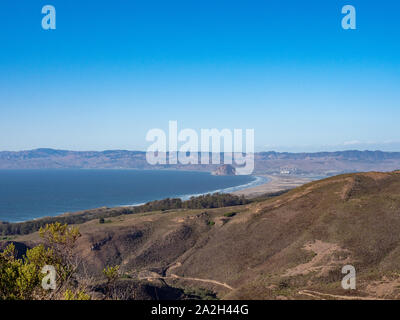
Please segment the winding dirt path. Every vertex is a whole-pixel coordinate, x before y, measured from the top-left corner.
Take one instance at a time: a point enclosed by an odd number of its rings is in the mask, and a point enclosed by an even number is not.
[[[354,296],[350,296],[336,295],[323,293],[310,290],[301,290],[298,292],[300,295],[304,295],[319,299],[320,300],[327,300],[320,297],[322,296],[334,298],[346,300],[384,300],[386,299],[381,299],[374,297],[366,297]]]
[[[185,277],[179,276],[175,274],[172,274],[168,276],[163,276],[143,277],[138,279],[142,280],[146,279],[147,280],[154,280],[159,279],[163,280],[174,279],[179,279],[188,281],[195,281],[209,283],[219,285],[224,287],[230,290],[234,290],[234,288],[225,283],[220,282],[215,280],[209,279],[194,278],[190,277]]]
[[[181,266],[183,264],[180,262],[178,262],[168,268],[166,271],[166,273],[170,272],[172,270],[177,268]]]
[[[209,279],[205,279],[189,277],[182,277],[175,274],[171,274],[169,277],[165,277],[163,278],[175,279],[179,279],[186,280],[204,282],[219,285],[224,287],[230,290],[234,290],[234,288],[225,283],[220,282],[215,280]]]
[[[234,290],[234,288],[225,283],[210,279],[205,279],[190,277],[184,277],[176,275],[177,274],[171,274],[164,276],[157,275],[149,276],[139,277],[139,279],[153,280],[158,279],[164,280],[173,279],[179,279],[188,281],[192,281],[203,282],[217,285],[222,286],[230,290]],[[182,265],[179,261],[177,263],[173,265],[167,269],[166,273],[170,272],[170,271],[179,267]]]

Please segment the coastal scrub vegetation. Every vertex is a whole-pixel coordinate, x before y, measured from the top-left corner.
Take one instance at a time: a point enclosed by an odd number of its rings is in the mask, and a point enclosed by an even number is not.
[[[73,253],[76,241],[80,236],[79,230],[75,227],[70,227],[59,223],[55,223],[41,228],[39,234],[44,243],[27,250],[25,255],[21,258],[17,258],[17,252],[13,243],[9,244],[4,251],[0,253],[0,300],[10,300],[65,299],[69,300],[74,299],[86,300],[91,298],[82,286],[84,282],[80,281],[77,271],[80,261]],[[52,281],[49,276],[48,269],[43,268],[50,266],[55,270],[54,288],[46,290],[42,283],[48,284]]]
[[[43,243],[27,250],[24,256],[19,258],[15,245],[11,242],[0,254],[0,300],[91,300],[91,294],[96,283],[93,279],[80,269],[84,270],[82,261],[74,251],[78,239],[81,235],[78,228],[57,222],[40,228],[39,233]],[[105,293],[102,299],[116,299],[120,297],[115,294],[115,283],[120,277],[118,265],[113,267],[107,266],[103,272],[105,279]],[[51,279],[51,270],[55,271]]]

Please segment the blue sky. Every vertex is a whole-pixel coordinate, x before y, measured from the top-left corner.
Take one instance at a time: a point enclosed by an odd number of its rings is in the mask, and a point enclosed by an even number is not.
[[[153,128],[167,129],[169,120],[177,120],[180,128],[230,128],[255,128],[256,150],[303,151],[358,149],[376,149],[400,151],[400,19],[400,2],[391,0],[372,1],[368,0],[239,1],[211,0],[115,1],[61,0],[1,0],[0,5],[0,150],[18,150],[45,147],[80,150],[124,149],[145,150],[149,144],[145,139],[146,132]],[[357,10],[357,30],[342,30],[341,25],[341,7],[346,4],[352,4]],[[41,27],[41,7],[50,3],[56,8],[57,30],[44,31]]]

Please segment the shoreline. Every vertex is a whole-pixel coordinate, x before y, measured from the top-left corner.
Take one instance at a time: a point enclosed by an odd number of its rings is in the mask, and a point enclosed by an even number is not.
[[[255,178],[254,180],[240,185],[235,186],[212,190],[204,192],[188,194],[180,194],[171,196],[168,198],[178,198],[184,201],[188,200],[192,197],[197,197],[208,194],[223,193],[235,194],[236,192],[240,192],[244,190],[255,188],[261,186],[270,182],[270,178],[265,175],[250,175]],[[134,207],[146,204],[148,202],[163,200],[167,198],[160,198],[158,199],[153,199],[146,202],[137,203],[120,205],[112,206],[109,208],[130,207]],[[205,171],[204,173],[212,174],[212,172]],[[188,170],[188,172],[199,172],[193,170],[191,171]]]
[[[184,201],[188,200],[192,197],[198,197],[203,195],[219,193],[225,193],[237,195],[241,195],[240,192],[249,189],[260,187],[267,184],[271,182],[270,178],[265,175],[252,175],[255,179],[255,180],[245,184],[226,188],[209,191],[201,193],[193,194],[185,194],[173,196],[169,198],[178,198]],[[139,206],[144,205],[149,202],[158,201],[166,199],[167,198],[162,198],[158,199],[155,199],[145,202],[123,205],[119,205],[107,207],[111,209],[115,208],[130,207],[135,207]],[[67,214],[76,213],[74,212],[63,212],[54,216],[61,216]],[[78,212],[97,209],[98,208],[91,208],[93,209],[88,209],[77,211]],[[213,172],[206,172],[211,174]],[[232,190],[236,188],[238,190]],[[30,221],[29,219],[25,221]],[[35,219],[41,219],[37,218]]]
[[[179,198],[183,200],[183,201],[188,200],[192,197],[202,196],[202,195],[218,193],[225,193],[234,194],[237,192],[241,192],[241,191],[258,187],[268,183],[271,180],[267,177],[262,175],[250,175],[255,178],[255,180],[241,185],[219,189],[209,191],[202,193],[195,194],[181,195],[177,196],[177,198]]]

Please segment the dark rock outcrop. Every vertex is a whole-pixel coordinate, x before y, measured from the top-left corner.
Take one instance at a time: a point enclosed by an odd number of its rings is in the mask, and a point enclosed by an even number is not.
[[[223,176],[234,175],[236,174],[236,170],[235,169],[232,165],[227,164],[219,167],[213,172],[213,175]]]

